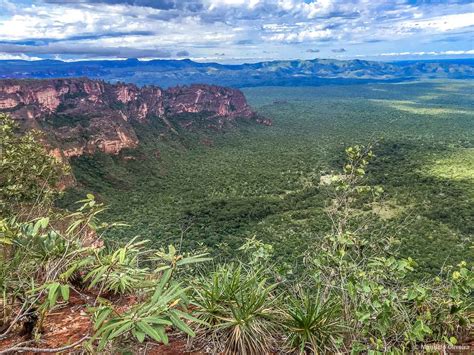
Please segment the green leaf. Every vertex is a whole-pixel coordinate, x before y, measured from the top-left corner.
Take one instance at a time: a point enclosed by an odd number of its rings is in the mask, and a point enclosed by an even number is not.
[[[209,261],[213,259],[212,258],[204,257],[188,257],[190,258],[185,258],[181,260],[180,260],[175,264],[178,266],[182,266],[187,264],[191,264]]]
[[[145,321],[149,323],[158,324],[162,325],[171,326],[172,324],[173,323],[165,319],[157,317],[147,317],[142,320]]]
[[[139,321],[137,324],[137,325],[140,329],[154,340],[160,342],[164,342],[163,338],[160,336],[159,332],[152,327],[147,323],[143,321]]]
[[[43,223],[43,219],[39,219],[34,225],[33,227],[32,234],[34,236],[36,236],[38,233],[40,228],[42,227]]]
[[[133,333],[137,340],[141,343],[143,343],[146,335],[144,332],[134,329]]]
[[[163,340],[163,342],[166,346],[169,342],[169,340],[164,327],[160,326],[156,328],[155,329],[159,335],[160,335]]]
[[[49,222],[49,219],[50,218],[46,217],[41,219],[37,222],[39,222],[42,229],[44,229],[48,226]]]
[[[155,269],[154,271],[157,273],[162,271],[167,270],[171,268],[172,267],[168,265],[165,265],[161,266]]]
[[[164,287],[171,277],[172,271],[171,269],[167,269],[163,274],[156,288],[151,300],[152,300],[153,303],[157,302],[160,297]]]
[[[189,314],[181,311],[177,309],[173,310],[173,312],[179,316],[181,318],[183,318],[196,323],[206,325],[209,324],[205,322],[197,318],[196,318]]]
[[[358,320],[361,322],[363,322],[368,319],[369,319],[371,315],[368,311],[367,313],[365,313],[359,316]]]
[[[111,339],[113,339],[119,336],[131,329],[133,325],[133,322],[130,320],[128,320],[117,329],[112,332],[109,337]]]
[[[98,349],[99,351],[104,349],[107,344],[110,340],[109,336],[110,330],[108,333],[104,333],[98,345]]]
[[[96,275],[91,283],[90,282],[89,288],[93,288],[100,280],[104,274],[107,270],[107,268],[109,267],[105,266],[100,267],[100,268],[92,270],[85,278],[86,281],[96,273]]]
[[[173,323],[173,325],[190,336],[194,337],[195,335],[194,331],[182,320],[179,317],[175,312],[170,312],[170,318]]]
[[[70,289],[68,285],[61,285],[60,287],[61,295],[64,301],[68,301],[69,299],[70,293]]]
[[[96,333],[96,336],[99,336],[103,334],[109,333],[115,328],[130,321],[127,319],[125,320],[113,319],[109,321],[103,325],[105,326],[99,328]]]
[[[97,317],[94,325],[94,329],[98,329],[109,315],[112,313],[112,309],[108,308],[105,309],[100,311],[98,316]]]
[[[91,263],[91,258],[87,258],[73,264],[63,273],[59,276],[64,280],[68,280],[74,273],[75,272],[82,267],[90,263]]]
[[[73,233],[80,224],[84,222],[82,221],[84,220],[80,219],[75,221],[67,228],[66,233],[69,234]]]
[[[125,248],[121,248],[119,251],[119,262],[123,264],[125,260],[126,254],[126,250]]]
[[[57,291],[60,285],[59,283],[52,283],[48,288],[48,298],[49,306],[50,308],[54,307],[55,304],[57,299],[58,294]]]

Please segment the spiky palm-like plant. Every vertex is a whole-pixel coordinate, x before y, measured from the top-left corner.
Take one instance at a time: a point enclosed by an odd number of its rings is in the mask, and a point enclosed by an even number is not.
[[[195,316],[209,325],[197,329],[203,339],[210,340],[215,351],[222,351],[227,354],[264,354],[269,352],[274,344],[274,333],[277,323],[275,316],[275,298],[272,291],[277,285],[269,283],[262,270],[251,269],[247,270],[240,265],[236,266],[231,264],[220,267],[209,277],[203,277],[196,286],[193,301],[196,308]]]
[[[335,298],[328,297],[324,297],[319,290],[313,293],[300,292],[295,296],[291,296],[282,311],[285,316],[285,320],[284,325],[287,332],[287,345],[293,351],[297,351],[301,354],[308,353],[316,354],[321,353],[335,352],[340,344],[341,339],[345,329],[340,316],[340,305]]]

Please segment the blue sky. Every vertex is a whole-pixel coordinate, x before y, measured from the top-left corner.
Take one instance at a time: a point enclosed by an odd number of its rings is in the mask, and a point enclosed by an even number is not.
[[[200,61],[215,61],[225,63],[251,62],[280,59],[303,59],[322,58],[388,60],[474,57],[474,1],[385,0],[180,0],[0,0],[0,59],[25,59],[54,58],[68,60],[128,58],[135,57],[144,59],[163,58],[189,58]]]

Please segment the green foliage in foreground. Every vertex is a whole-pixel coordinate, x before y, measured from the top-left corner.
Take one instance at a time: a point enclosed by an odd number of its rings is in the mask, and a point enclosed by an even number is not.
[[[341,306],[337,297],[333,297],[329,294],[324,295],[322,291],[317,289],[309,292],[301,290],[296,294],[289,298],[287,306],[288,308],[284,310],[285,314],[284,329],[288,335],[287,344],[288,348],[303,353],[307,352],[318,353],[330,352],[341,347],[341,340],[347,330],[340,318],[341,312]]]
[[[44,148],[36,143],[41,137],[40,132],[35,131],[31,131],[23,135],[16,134],[17,124],[5,114],[0,114],[0,213],[7,213],[9,209],[18,204],[28,202],[32,204],[40,202],[44,203],[45,200],[53,198],[56,193],[55,186],[64,175],[66,168],[52,157],[44,153]]]
[[[194,283],[193,303],[196,308],[195,315],[204,323],[197,330],[200,335],[200,339],[203,344],[211,343],[212,348],[219,352],[243,354],[259,354],[268,353],[277,343],[275,337],[279,330],[278,321],[278,298],[274,291],[278,284],[271,282],[262,270],[255,267],[246,269],[243,265],[228,264],[221,266],[209,275],[207,274],[196,279]]]
[[[89,293],[88,311],[95,324],[92,332],[84,335],[80,344],[90,352],[116,352],[117,348],[136,350],[136,344],[147,341],[168,343],[170,331],[193,338],[190,346],[233,354],[261,354],[267,352],[319,353],[338,352],[364,353],[370,351],[401,353],[418,350],[420,346],[434,342],[451,345],[463,342],[472,327],[474,280],[474,268],[465,262],[440,271],[440,277],[410,282],[409,276],[417,266],[413,259],[397,257],[399,244],[396,237],[367,206],[382,205],[383,187],[369,184],[366,176],[373,154],[371,149],[357,145],[346,149],[347,160],[342,170],[331,173],[324,180],[328,194],[325,209],[330,223],[324,235],[307,248],[302,257],[295,260],[303,272],[291,275],[273,259],[274,247],[255,238],[248,239],[241,248],[242,256],[231,263],[221,263],[211,266],[206,253],[197,252],[183,255],[171,246],[166,249],[152,247],[146,240],[132,238],[124,243],[104,243],[103,232],[119,225],[100,222],[99,217],[105,207],[89,194],[74,213],[43,207],[43,215],[30,220],[26,214],[9,213],[2,216],[0,224],[0,301],[1,305],[0,340],[8,337],[24,329],[39,343],[45,318],[80,294]],[[22,154],[18,164],[30,164],[30,156]],[[21,345],[12,345],[11,352],[21,351]],[[21,211],[29,206],[27,201],[17,208]]]

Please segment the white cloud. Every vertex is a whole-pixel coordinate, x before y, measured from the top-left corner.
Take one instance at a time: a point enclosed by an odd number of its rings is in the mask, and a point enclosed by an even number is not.
[[[212,10],[219,7],[246,7],[250,9],[251,9],[255,8],[258,4],[262,2],[261,0],[207,0],[205,2],[209,10]]]
[[[2,10],[2,14],[0,14],[0,16],[3,15],[5,14],[3,13],[13,13],[17,9],[15,5],[15,4],[8,0],[0,0],[0,9]]]
[[[349,0],[316,0],[312,1],[294,0],[185,0],[191,6],[182,6],[184,0],[168,0],[180,6],[176,9],[164,9],[159,6],[130,6],[130,1],[110,0],[80,0],[75,1],[45,0],[35,0],[32,5],[19,5],[11,0],[0,0],[0,8],[8,10],[0,15],[0,41],[38,41],[34,45],[42,49],[35,55],[61,55],[60,48],[102,48],[106,49],[121,48],[135,49],[142,54],[149,50],[174,52],[186,50],[194,57],[213,57],[213,53],[233,53],[235,57],[255,58],[263,53],[271,51],[279,58],[300,56],[311,45],[321,50],[321,55],[332,55],[331,48],[347,48],[348,53],[389,53],[400,49],[412,50],[413,41],[423,42],[423,46],[415,49],[422,53],[439,52],[464,49],[471,39],[466,32],[474,26],[474,15],[471,4],[445,3],[411,5],[404,1]],[[430,43],[430,39],[435,35],[448,37],[452,32],[462,37],[464,42],[458,45]],[[18,46],[10,50],[12,54],[18,54]],[[0,42],[0,52],[6,50]],[[62,43],[53,46],[54,41]],[[32,51],[23,53],[34,55]]]
[[[384,57],[389,56],[436,56],[459,55],[474,55],[474,49],[469,49],[471,50],[459,50],[437,51],[429,51],[407,52],[394,52],[377,54],[376,56],[380,56]]]
[[[37,57],[33,56],[29,56],[24,54],[16,54],[4,53],[0,52],[0,60],[27,60],[31,61],[36,60],[41,60],[42,58]]]
[[[320,0],[310,3],[304,3],[302,4],[302,8],[301,10],[306,13],[307,17],[310,19],[314,18],[318,16],[327,14],[334,10],[335,10],[336,6],[335,1],[329,0]]]
[[[293,43],[297,43],[313,41],[327,39],[331,38],[332,32],[331,30],[325,29],[309,28],[297,32],[285,33],[278,33],[267,37],[268,40],[273,41]]]
[[[22,14],[17,14],[6,20],[0,21],[0,38],[6,40],[16,40],[32,38],[48,38],[61,39],[85,33],[93,33],[99,30],[104,30],[107,26],[107,15],[88,10],[58,7],[52,8],[38,7],[35,12],[29,11]],[[117,21],[116,17],[113,27],[127,26],[124,21]]]
[[[472,13],[455,14],[421,20],[416,20],[406,21],[401,23],[396,26],[399,32],[407,32],[425,30],[432,31],[443,32],[467,28],[474,25],[474,12],[470,12]]]

